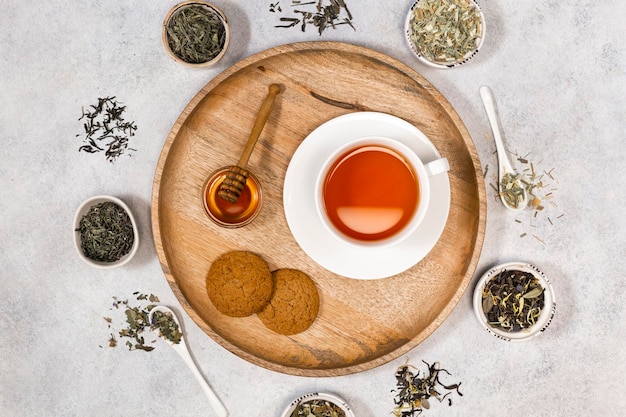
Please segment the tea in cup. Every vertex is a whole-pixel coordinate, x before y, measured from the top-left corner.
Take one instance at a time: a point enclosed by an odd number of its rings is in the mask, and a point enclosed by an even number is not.
[[[431,194],[429,177],[449,171],[449,163],[445,157],[424,164],[414,151],[400,141],[384,137],[365,137],[350,141],[332,153],[324,163],[316,181],[315,198],[318,216],[329,232],[345,243],[361,247],[380,248],[398,244],[416,231],[427,212]]]

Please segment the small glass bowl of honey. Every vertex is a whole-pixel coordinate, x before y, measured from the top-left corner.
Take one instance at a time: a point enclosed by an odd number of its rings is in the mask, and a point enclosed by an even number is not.
[[[227,228],[235,228],[242,227],[252,222],[259,214],[262,208],[263,196],[262,187],[260,182],[252,172],[248,171],[249,174],[244,187],[236,203],[232,203],[223,199],[217,195],[221,185],[229,171],[230,167],[226,166],[215,171],[208,178],[203,187],[202,196],[203,207],[207,215],[212,221],[220,226]]]

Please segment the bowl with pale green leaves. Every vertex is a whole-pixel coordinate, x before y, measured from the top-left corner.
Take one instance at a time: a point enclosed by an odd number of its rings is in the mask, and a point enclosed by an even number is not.
[[[476,0],[418,0],[413,3],[407,15],[404,28],[406,41],[414,55],[422,62],[431,67],[445,69],[457,67],[466,63],[474,57],[482,47],[485,37],[486,30],[484,14]]]

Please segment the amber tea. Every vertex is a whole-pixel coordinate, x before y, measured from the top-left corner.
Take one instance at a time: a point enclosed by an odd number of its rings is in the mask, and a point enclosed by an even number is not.
[[[414,170],[404,157],[388,147],[373,144],[358,147],[348,151],[339,157],[330,168],[325,179],[322,192],[324,207],[330,223],[340,232],[350,238],[362,241],[373,242],[393,237],[407,226],[416,212],[420,199],[420,188],[418,178]]]

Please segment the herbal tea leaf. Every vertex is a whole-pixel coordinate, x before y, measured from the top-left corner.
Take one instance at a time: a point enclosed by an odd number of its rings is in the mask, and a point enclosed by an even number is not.
[[[308,25],[315,26],[320,37],[328,28],[336,29],[339,25],[347,25],[354,30],[356,30],[352,22],[352,14],[348,8],[344,0],[329,0],[327,3],[322,0],[310,1],[306,2],[298,0],[292,0],[291,4],[292,8],[299,7],[293,10],[295,17],[282,17],[278,20],[286,24],[274,26],[278,28],[289,28],[300,24],[301,31],[305,32]],[[283,11],[277,7],[278,3],[274,4],[270,4],[270,12]],[[302,6],[310,6],[308,8]]]
[[[85,256],[96,261],[105,262],[116,262],[131,251],[135,238],[132,222],[127,212],[122,207],[115,203],[111,202],[104,202],[93,206],[89,210],[81,219],[76,230],[80,235],[81,247]]]
[[[152,316],[151,326],[159,330],[159,336],[160,336],[168,340],[172,343],[177,344],[181,342],[182,337],[182,333],[178,325],[172,316],[169,312],[165,313],[155,310]]]
[[[345,412],[337,405],[329,401],[320,399],[314,399],[304,402],[298,403],[295,408],[290,417],[345,417]]]
[[[539,296],[543,293],[543,288],[539,287],[536,287],[523,295],[523,298],[535,298]]]
[[[451,64],[459,61],[475,50],[483,33],[482,24],[479,11],[471,0],[423,0],[418,2],[413,10],[413,15],[410,21],[410,39],[420,54],[430,61],[441,64]]]
[[[485,285],[482,295],[483,308],[493,305],[484,311],[489,324],[494,327],[498,327],[507,332],[516,332],[531,327],[542,312],[544,305],[544,291],[539,281],[533,274],[518,270],[503,270],[491,278]]]
[[[212,60],[220,54],[226,45],[226,29],[221,17],[208,6],[200,5],[192,5],[187,7],[183,7],[172,15],[167,24],[166,31],[168,45],[173,54],[185,62],[193,64],[201,64]]]
[[[149,310],[151,306],[144,308],[140,306],[130,306],[127,300],[121,301],[118,297],[113,297],[112,309],[118,309],[124,307],[123,315],[124,319],[125,327],[117,332],[120,339],[129,339],[123,344],[131,350],[139,350],[148,351],[153,350],[149,347],[145,346],[143,335],[144,331],[149,328],[148,317]],[[117,341],[112,333],[109,342],[109,347],[117,347]],[[113,319],[107,320],[110,324]]]
[[[85,131],[85,135],[83,141],[87,143],[79,148],[79,152],[82,151],[90,153],[105,152],[106,159],[110,162],[114,162],[121,155],[129,151],[136,151],[128,146],[129,138],[135,135],[137,128],[134,122],[125,122],[122,115],[126,108],[116,101],[114,97],[106,97],[104,98],[99,98],[97,106],[89,106],[94,110],[86,112],[83,108],[80,120],[87,119],[83,125]]]
[[[396,396],[394,400],[395,407],[392,413],[397,417],[411,417],[419,415],[426,409],[430,409],[431,405],[429,399],[434,398],[441,402],[454,390],[461,396],[459,389],[461,383],[446,385],[441,382],[439,378],[440,373],[450,374],[447,370],[440,368],[438,361],[431,365],[423,361],[427,365],[428,369],[424,374],[420,373],[418,369],[416,373],[413,372],[414,367],[407,365],[401,366],[397,371],[395,375],[396,381]],[[443,396],[436,390],[440,387],[450,391]],[[448,405],[452,405],[451,398]]]

